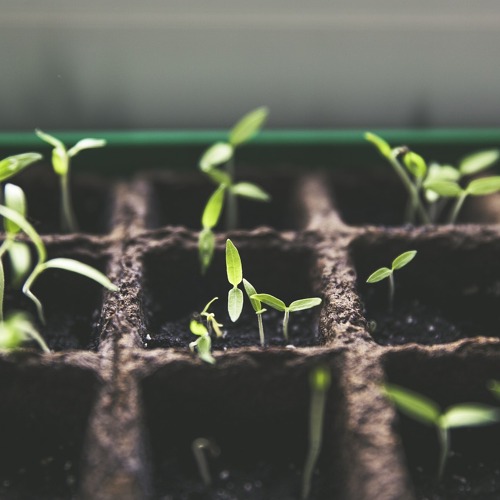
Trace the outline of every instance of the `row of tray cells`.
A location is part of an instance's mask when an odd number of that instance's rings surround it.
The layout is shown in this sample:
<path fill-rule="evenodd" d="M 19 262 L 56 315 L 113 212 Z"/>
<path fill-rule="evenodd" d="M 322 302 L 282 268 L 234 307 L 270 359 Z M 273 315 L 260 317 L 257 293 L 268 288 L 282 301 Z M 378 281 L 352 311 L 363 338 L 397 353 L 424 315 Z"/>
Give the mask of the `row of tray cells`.
<path fill-rule="evenodd" d="M 318 250 L 304 242 L 294 243 L 272 238 L 256 243 L 243 237 L 234 241 L 240 251 L 244 276 L 261 293 L 270 293 L 287 303 L 306 297 L 320 297 L 323 303 L 317 308 L 290 314 L 290 341 L 285 341 L 282 328 L 283 314 L 269 307 L 263 317 L 267 346 L 335 346 L 336 326 L 360 317 L 362 325 L 379 345 L 399 345 L 415 342 L 421 344 L 443 344 L 470 337 L 500 337 L 500 317 L 497 312 L 500 304 L 500 239 L 481 242 L 479 236 L 445 232 L 427 236 L 422 233 L 411 239 L 397 233 L 383 234 L 372 232 L 353 239 L 342 263 L 319 258 Z M 214 351 L 223 351 L 236 347 L 259 346 L 258 322 L 254 311 L 246 298 L 242 315 L 236 324 L 230 321 L 227 311 L 227 294 L 230 287 L 227 280 L 223 247 L 217 248 L 212 266 L 205 275 L 200 272 L 196 245 L 171 244 L 167 242 L 158 246 L 138 245 L 135 257 L 141 270 L 142 289 L 124 291 L 141 300 L 144 322 L 136 326 L 143 334 L 144 348 L 171 347 L 186 349 L 193 338 L 188 327 L 193 314 L 200 313 L 211 299 L 218 297 L 211 309 L 222 324 L 226 335 L 213 341 Z M 97 350 L 102 327 L 100 319 L 103 297 L 113 301 L 113 292 L 104 292 L 100 285 L 78 275 L 58 270 L 52 270 L 41 276 L 33 289 L 46 308 L 47 324 L 36 323 L 52 350 L 83 349 Z M 49 257 L 62 256 L 76 258 L 106 272 L 109 256 L 104 248 L 94 248 L 80 241 L 62 247 L 48 243 Z M 401 252 L 417 250 L 415 258 L 405 267 L 394 272 L 395 287 L 394 306 L 390 309 L 388 295 L 388 280 L 368 285 L 365 280 L 375 269 L 389 265 Z M 34 312 L 32 303 L 19 291 L 6 287 L 5 312 L 21 310 Z M 339 310 L 333 298 L 324 293 L 325 283 L 346 289 L 348 313 Z"/>
<path fill-rule="evenodd" d="M 303 468 L 308 447 L 308 425 L 310 401 L 309 373 L 319 362 L 330 369 L 332 381 L 327 397 L 321 455 L 313 478 L 311 499 L 348 498 L 351 464 L 344 463 L 346 457 L 361 456 L 373 444 L 360 438 L 367 430 L 349 428 L 349 400 L 356 389 L 339 382 L 345 377 L 342 353 L 332 352 L 304 360 L 300 356 L 255 358 L 253 363 L 227 364 L 222 369 L 190 364 L 157 366 L 152 375 L 143 377 L 140 384 L 153 498 L 189 498 L 206 493 L 193 455 L 192 444 L 198 438 L 207 438 L 216 444 L 221 453 L 209 462 L 213 484 L 206 498 L 299 498 Z M 0 433 L 3 445 L 0 450 L 0 493 L 6 497 L 73 498 L 79 489 L 89 416 L 100 386 L 99 379 L 92 370 L 57 363 L 24 367 L 2 360 L 0 364 Z M 439 446 L 436 430 L 398 414 L 386 401 L 385 410 L 392 416 L 388 421 L 391 428 L 377 429 L 381 434 L 395 433 L 397 446 L 389 444 L 376 452 L 404 458 L 404 463 L 394 462 L 400 471 L 378 470 L 377 474 L 394 474 L 394 481 L 409 478 L 417 498 L 495 498 L 500 492 L 498 443 L 500 436 L 500 425 L 452 430 L 451 451 L 443 478 L 437 483 L 436 474 Z M 363 402 L 363 412 L 370 414 L 370 405 L 381 396 L 380 386 L 384 381 L 411 389 L 432 399 L 443 409 L 462 403 L 500 404 L 487 388 L 490 381 L 500 379 L 499 353 L 474 352 L 472 348 L 466 357 L 453 352 L 436 352 L 412 350 L 387 353 L 382 360 L 383 374 L 380 380 L 366 372 L 374 393 Z M 101 425 L 98 416 L 93 418 L 94 425 Z"/>
<path fill-rule="evenodd" d="M 338 170 L 325 174 L 320 178 L 332 206 L 336 207 L 343 222 L 351 226 L 375 225 L 394 226 L 403 225 L 407 197 L 398 180 L 388 173 L 382 173 L 358 168 L 353 171 Z M 208 199 L 215 189 L 205 178 L 172 174 L 152 174 L 142 179 L 151 185 L 146 222 L 147 230 L 168 226 L 183 226 L 193 230 L 200 230 L 202 213 Z M 271 195 L 271 202 L 257 202 L 243 198 L 239 199 L 240 229 L 250 229 L 260 226 L 267 226 L 280 230 L 302 230 L 307 222 L 300 190 L 304 175 L 274 175 L 270 174 L 248 179 L 258 184 Z M 114 185 L 111 180 L 89 176 L 75 176 L 73 191 L 75 210 L 81 232 L 89 234 L 107 234 L 113 229 L 111 220 L 116 209 Z M 33 169 L 20 177 L 19 183 L 26 193 L 29 204 L 29 219 L 41 234 L 58 233 L 60 229 L 59 222 L 59 187 L 55 179 Z M 466 201 L 465 208 L 459 221 L 491 224 L 500 222 L 499 196 L 479 197 Z"/>

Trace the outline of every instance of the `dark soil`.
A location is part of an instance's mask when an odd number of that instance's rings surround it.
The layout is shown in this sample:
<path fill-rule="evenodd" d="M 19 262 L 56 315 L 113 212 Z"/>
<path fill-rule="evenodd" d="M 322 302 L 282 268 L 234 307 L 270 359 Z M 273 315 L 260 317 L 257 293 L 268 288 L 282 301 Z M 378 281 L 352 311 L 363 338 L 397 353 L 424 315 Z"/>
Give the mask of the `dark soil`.
<path fill-rule="evenodd" d="M 291 314 L 289 322 L 289 340 L 285 341 L 282 328 L 283 314 L 269 308 L 263 316 L 264 331 L 266 339 L 266 346 L 282 346 L 291 345 L 299 347 L 311 346 L 319 343 L 317 312 L 313 310 L 307 310 Z M 260 346 L 260 340 L 256 314 L 245 310 L 236 323 L 232 323 L 226 312 L 216 316 L 223 325 L 224 338 L 218 338 L 212 334 L 212 350 L 225 350 L 232 348 L 251 346 Z M 189 343 L 194 341 L 198 338 L 190 332 L 189 327 L 191 316 L 179 320 L 162 324 L 158 332 L 150 332 L 144 342 L 145 347 L 149 348 L 168 347 L 175 347 L 188 348 Z"/>

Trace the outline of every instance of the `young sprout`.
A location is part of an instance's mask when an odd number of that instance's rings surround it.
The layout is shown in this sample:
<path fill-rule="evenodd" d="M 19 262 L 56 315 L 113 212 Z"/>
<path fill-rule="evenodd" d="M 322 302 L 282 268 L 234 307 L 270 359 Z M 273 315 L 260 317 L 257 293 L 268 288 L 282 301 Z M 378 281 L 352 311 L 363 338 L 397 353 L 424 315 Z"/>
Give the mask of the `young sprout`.
<path fill-rule="evenodd" d="M 394 299 L 394 291 L 395 287 L 394 282 L 394 271 L 402 268 L 412 261 L 417 252 L 414 249 L 401 254 L 392 261 L 391 269 L 384 267 L 378 269 L 370 275 L 366 281 L 368 283 L 375 283 L 383 280 L 389 277 L 389 311 L 392 311 Z"/>
<path fill-rule="evenodd" d="M 268 110 L 263 106 L 248 113 L 236 123 L 229 133 L 228 142 L 218 142 L 207 149 L 200 160 L 200 169 L 209 176 L 211 180 L 219 186 L 226 186 L 228 204 L 226 225 L 228 230 L 236 228 L 238 224 L 238 219 L 236 197 L 241 196 L 260 201 L 269 201 L 269 195 L 259 187 L 249 182 L 236 182 L 234 159 L 236 148 L 249 141 L 259 132 L 268 116 Z M 226 170 L 221 170 L 216 167 L 226 163 Z"/>
<path fill-rule="evenodd" d="M 24 284 L 22 290 L 24 294 L 34 302 L 40 321 L 45 324 L 45 319 L 42 305 L 40 301 L 33 293 L 31 289 L 38 277 L 45 271 L 49 269 L 61 269 L 80 274 L 95 281 L 111 291 L 118 291 L 118 287 L 111 282 L 105 275 L 91 266 L 72 259 L 64 258 L 55 258 L 47 261 L 47 252 L 44 244 L 40 236 L 29 222 L 19 213 L 7 207 L 0 205 L 0 216 L 4 217 L 20 227 L 23 232 L 25 232 L 35 246 L 37 257 L 37 263 Z"/>
<path fill-rule="evenodd" d="M 209 439 L 200 437 L 194 440 L 192 444 L 192 449 L 195 460 L 196 460 L 199 472 L 205 486 L 208 487 L 212 484 L 212 479 L 207 458 L 205 452 L 210 454 L 214 458 L 220 455 L 220 449 L 214 441 Z"/>
<path fill-rule="evenodd" d="M 18 312 L 12 314 L 4 321 L 0 322 L 0 349 L 11 350 L 20 348 L 22 343 L 29 341 L 35 341 L 45 353 L 51 352 L 40 334 L 33 325 L 28 315 L 24 313 Z"/>
<path fill-rule="evenodd" d="M 40 130 L 35 131 L 39 138 L 48 143 L 54 147 L 52 154 L 52 165 L 55 172 L 59 177 L 61 189 L 61 225 L 64 232 L 77 232 L 77 222 L 73 210 L 69 183 L 70 169 L 70 160 L 82 150 L 101 147 L 105 146 L 106 140 L 88 138 L 78 141 L 73 147 L 68 150 L 60 140 Z"/>
<path fill-rule="evenodd" d="M 319 366 L 310 373 L 310 380 L 311 394 L 309 424 L 309 447 L 303 474 L 301 499 L 305 500 L 309 497 L 314 469 L 321 450 L 324 414 L 327 394 L 331 380 L 330 372 L 325 366 Z"/>
<path fill-rule="evenodd" d="M 290 312 L 296 312 L 312 308 L 321 304 L 322 300 L 319 298 L 309 298 L 301 299 L 291 302 L 289 306 L 288 306 L 281 300 L 269 294 L 263 293 L 251 295 L 251 299 L 258 300 L 267 305 L 281 312 L 284 312 L 283 327 L 284 338 L 288 341 L 288 330 L 289 316 Z"/>
<path fill-rule="evenodd" d="M 220 328 L 224 326 L 216 321 L 214 313 L 209 313 L 208 310 L 211 305 L 214 301 L 218 300 L 218 296 L 209 301 L 206 305 L 202 312 L 201 311 L 200 316 L 206 319 L 209 336 L 214 330 L 218 338 L 224 336 Z"/>
<path fill-rule="evenodd" d="M 196 347 L 198 354 L 199 358 L 204 361 L 210 364 L 215 364 L 216 360 L 211 353 L 211 339 L 208 331 L 204 324 L 197 321 L 193 319 L 190 323 L 190 330 L 192 334 L 199 336 L 197 340 L 190 343 L 189 348 L 193 353 Z"/>
<path fill-rule="evenodd" d="M 492 424 L 500 421 L 500 409 L 477 403 L 465 403 L 452 406 L 443 412 L 435 402 L 419 394 L 405 388 L 395 385 L 389 384 L 384 386 L 384 391 L 387 396 L 404 414 L 425 425 L 434 426 L 437 430 L 440 448 L 437 478 L 442 479 L 450 449 L 450 429 L 464 427 L 474 427 Z"/>
<path fill-rule="evenodd" d="M 228 297 L 228 311 L 231 321 L 236 322 L 241 314 L 243 306 L 243 292 L 238 287 L 243 278 L 241 259 L 238 250 L 229 238 L 226 242 L 226 263 L 227 277 L 229 282 L 233 287 L 229 290 Z"/>
<path fill-rule="evenodd" d="M 258 320 L 259 333 L 261 346 L 264 347 L 265 345 L 265 338 L 263 325 L 262 314 L 267 311 L 262 306 L 261 301 L 257 300 L 251 297 L 257 294 L 257 292 L 251 283 L 244 279 L 243 280 L 243 284 L 248 297 L 249 297 L 252 306 L 257 316 Z"/>

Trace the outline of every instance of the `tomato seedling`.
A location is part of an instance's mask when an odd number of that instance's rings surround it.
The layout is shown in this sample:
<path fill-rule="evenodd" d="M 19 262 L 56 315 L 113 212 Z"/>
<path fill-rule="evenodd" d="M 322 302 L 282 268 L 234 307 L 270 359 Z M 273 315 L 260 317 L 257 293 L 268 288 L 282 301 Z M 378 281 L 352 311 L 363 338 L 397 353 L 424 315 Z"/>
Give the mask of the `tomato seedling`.
<path fill-rule="evenodd" d="M 200 359 L 210 364 L 215 364 L 215 359 L 211 353 L 211 339 L 207 328 L 204 324 L 193 319 L 190 323 L 190 332 L 199 337 L 197 340 L 190 343 L 189 347 L 192 352 L 196 350 Z"/>
<path fill-rule="evenodd" d="M 232 286 L 228 293 L 228 311 L 231 321 L 236 322 L 241 314 L 243 306 L 243 293 L 237 286 L 242 282 L 243 278 L 241 259 L 238 250 L 229 238 L 226 242 L 226 268 L 228 281 Z"/>

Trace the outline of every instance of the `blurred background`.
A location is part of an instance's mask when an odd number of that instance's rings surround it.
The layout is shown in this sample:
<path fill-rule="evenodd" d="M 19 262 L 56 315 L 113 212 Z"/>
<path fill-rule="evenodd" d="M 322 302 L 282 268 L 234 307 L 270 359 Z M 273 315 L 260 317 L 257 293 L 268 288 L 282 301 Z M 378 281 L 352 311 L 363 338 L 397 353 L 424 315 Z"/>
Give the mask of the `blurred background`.
<path fill-rule="evenodd" d="M 214 0 L 73 1 L 65 0 L 0 0 L 0 45 L 1 75 L 0 128 L 4 131 L 31 131 L 36 127 L 59 130 L 228 128 L 245 112 L 264 103 L 271 111 L 268 128 L 464 127 L 500 126 L 500 3 L 496 0 L 357 0 L 273 0 L 232 1 Z"/>

